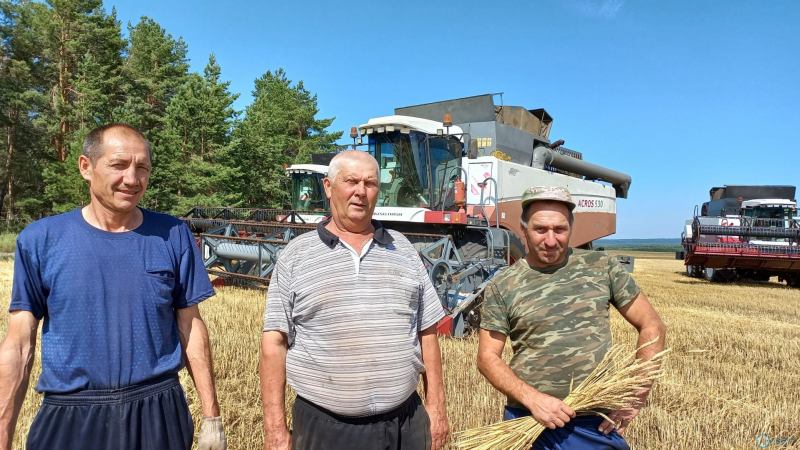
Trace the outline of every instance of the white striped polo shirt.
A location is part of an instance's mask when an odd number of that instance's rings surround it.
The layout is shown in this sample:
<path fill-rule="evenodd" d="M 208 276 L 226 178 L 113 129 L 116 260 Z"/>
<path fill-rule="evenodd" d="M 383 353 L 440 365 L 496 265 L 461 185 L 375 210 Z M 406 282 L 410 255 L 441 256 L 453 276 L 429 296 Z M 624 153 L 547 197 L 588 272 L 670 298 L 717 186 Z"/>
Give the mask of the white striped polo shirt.
<path fill-rule="evenodd" d="M 445 315 L 440 301 L 423 264 L 412 244 L 399 232 L 384 229 L 376 220 L 373 240 L 365 245 L 360 255 L 325 228 L 326 221 L 318 224 L 317 232 L 301 234 L 287 245 L 273 271 L 266 302 L 264 331 L 278 330 L 287 334 L 289 345 L 286 362 L 287 383 L 303 398 L 337 414 L 356 417 L 378 414 L 394 409 L 408 399 L 415 390 L 424 367 L 418 333 L 436 324 Z"/>

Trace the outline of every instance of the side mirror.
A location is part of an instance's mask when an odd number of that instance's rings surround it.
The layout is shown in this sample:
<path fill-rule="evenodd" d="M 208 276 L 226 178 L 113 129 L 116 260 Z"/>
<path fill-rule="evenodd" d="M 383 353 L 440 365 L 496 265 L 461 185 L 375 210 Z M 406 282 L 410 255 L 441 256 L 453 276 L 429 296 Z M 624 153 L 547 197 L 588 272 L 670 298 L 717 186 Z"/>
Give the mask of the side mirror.
<path fill-rule="evenodd" d="M 467 156 L 469 159 L 473 159 L 477 158 L 478 154 L 478 149 L 477 140 L 475 139 L 470 139 L 469 146 L 467 152 Z"/>

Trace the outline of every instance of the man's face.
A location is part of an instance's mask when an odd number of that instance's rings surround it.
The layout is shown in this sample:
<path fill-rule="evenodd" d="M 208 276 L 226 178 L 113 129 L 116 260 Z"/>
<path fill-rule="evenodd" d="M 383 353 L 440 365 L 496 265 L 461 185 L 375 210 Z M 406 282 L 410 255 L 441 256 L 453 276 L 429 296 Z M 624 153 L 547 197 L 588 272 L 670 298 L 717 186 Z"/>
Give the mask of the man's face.
<path fill-rule="evenodd" d="M 347 160 L 342 164 L 341 169 L 333 181 L 326 177 L 323 182 L 325 188 L 326 196 L 330 199 L 332 215 L 336 217 L 337 223 L 343 225 L 349 231 L 361 231 L 369 226 L 377 201 L 379 189 L 379 184 L 374 164 L 368 160 L 352 158 Z M 364 154 L 368 158 L 372 157 Z"/>
<path fill-rule="evenodd" d="M 111 128 L 104 133 L 104 154 L 92 165 L 88 158 L 81 156 L 79 160 L 81 175 L 89 182 L 93 201 L 97 201 L 102 207 L 111 212 L 118 213 L 125 213 L 134 210 L 143 196 L 147 187 L 151 170 L 151 163 L 149 153 L 143 141 L 136 134 L 122 132 Z"/>
<path fill-rule="evenodd" d="M 531 212 L 525 232 L 529 252 L 526 257 L 529 264 L 536 267 L 546 267 L 562 263 L 568 251 L 568 245 L 571 234 L 571 229 L 568 218 L 569 211 L 566 205 L 560 202 L 538 201 L 530 206 Z"/>

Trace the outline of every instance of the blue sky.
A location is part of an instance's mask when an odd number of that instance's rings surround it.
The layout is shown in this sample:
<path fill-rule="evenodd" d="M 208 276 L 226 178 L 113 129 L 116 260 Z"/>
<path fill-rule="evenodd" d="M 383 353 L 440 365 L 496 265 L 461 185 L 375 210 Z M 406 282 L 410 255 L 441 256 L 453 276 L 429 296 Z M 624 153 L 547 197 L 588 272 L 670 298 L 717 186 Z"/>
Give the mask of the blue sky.
<path fill-rule="evenodd" d="M 253 80 L 268 70 L 284 67 L 288 76 L 319 96 L 320 117 L 336 117 L 331 130 L 347 130 L 371 117 L 392 114 L 395 107 L 504 91 L 504 104 L 546 109 L 554 118 L 551 139 L 565 139 L 567 147 L 583 152 L 585 160 L 631 174 L 633 182 L 628 199 L 618 201 L 617 238 L 678 237 L 694 206 L 707 200 L 709 188 L 726 184 L 800 184 L 800 1 L 627 1 L 623 0 L 505 1 L 312 2 L 308 1 L 110 0 L 104 6 L 115 6 L 123 25 L 149 15 L 175 37 L 182 36 L 188 45 L 193 70 L 201 71 L 210 53 L 215 53 L 232 91 L 243 94 L 235 106 L 242 110 L 250 102 Z"/>

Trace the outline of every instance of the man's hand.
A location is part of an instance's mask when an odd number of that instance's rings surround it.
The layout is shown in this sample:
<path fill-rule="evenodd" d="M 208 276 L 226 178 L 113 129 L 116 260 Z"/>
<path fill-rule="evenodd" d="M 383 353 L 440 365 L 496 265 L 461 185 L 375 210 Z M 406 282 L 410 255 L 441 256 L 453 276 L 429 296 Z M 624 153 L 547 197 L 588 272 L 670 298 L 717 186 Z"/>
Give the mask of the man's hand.
<path fill-rule="evenodd" d="M 637 394 L 638 400 L 631 406 L 619 409 L 608 415 L 612 422 L 608 420 L 604 420 L 599 427 L 599 431 L 607 435 L 616 428 L 618 433 L 622 434 L 633 419 L 637 416 L 644 405 L 649 394 L 649 388 Z"/>
<path fill-rule="evenodd" d="M 532 401 L 522 402 L 531 412 L 534 419 L 541 424 L 550 429 L 554 429 L 558 427 L 562 427 L 576 415 L 574 410 L 562 401 L 549 395 L 541 393 L 537 391 L 534 395 Z"/>
<path fill-rule="evenodd" d="M 265 439 L 264 450 L 291 450 L 292 446 L 292 440 L 291 435 L 287 430 L 283 430 L 285 431 L 272 434 L 268 434 Z"/>
<path fill-rule="evenodd" d="M 426 407 L 426 411 L 430 419 L 430 429 L 432 440 L 431 450 L 438 450 L 444 447 L 448 440 L 450 429 L 445 409 L 431 408 Z"/>
<path fill-rule="evenodd" d="M 222 423 L 222 417 L 213 417 L 205 418 L 202 419 L 198 442 L 198 450 L 227 450 L 227 442 Z"/>

